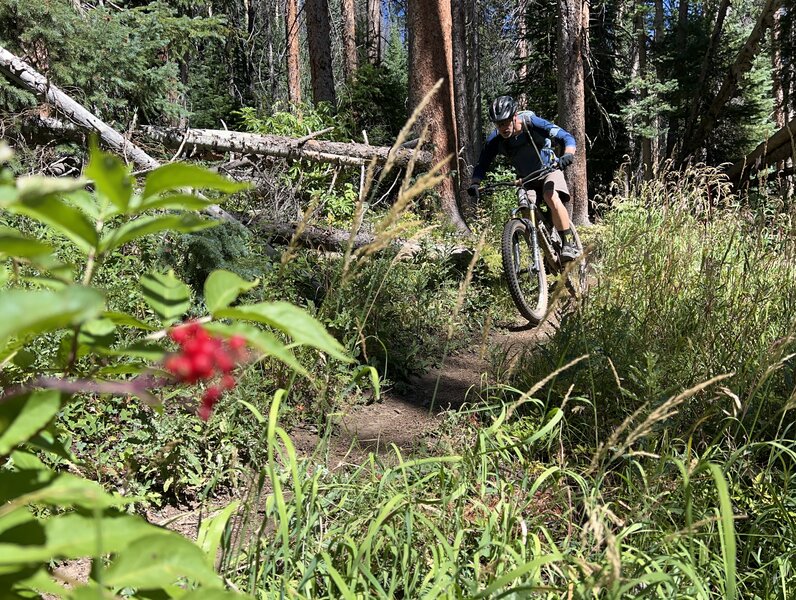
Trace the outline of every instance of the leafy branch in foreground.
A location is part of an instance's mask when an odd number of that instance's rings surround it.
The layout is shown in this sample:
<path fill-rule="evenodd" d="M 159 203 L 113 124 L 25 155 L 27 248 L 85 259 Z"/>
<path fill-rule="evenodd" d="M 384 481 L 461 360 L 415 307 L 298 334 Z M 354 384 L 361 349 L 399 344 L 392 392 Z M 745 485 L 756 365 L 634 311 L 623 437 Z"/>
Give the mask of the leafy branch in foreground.
<path fill-rule="evenodd" d="M 93 191 L 87 191 L 88 180 L 58 180 L 36 177 L 14 179 L 7 170 L 0 174 L 0 213 L 6 224 L 0 232 L 0 257 L 8 265 L 0 292 L 0 310 L 6 317 L 0 327 L 0 355 L 4 393 L 0 406 L 0 542 L 0 588 L 19 598 L 45 592 L 60 597 L 117 597 L 194 597 L 193 588 L 225 598 L 224 583 L 214 570 L 215 551 L 223 531 L 205 529 L 201 547 L 175 533 L 150 524 L 123 510 L 133 500 L 107 492 L 99 485 L 75 474 L 54 472 L 42 459 L 53 455 L 79 468 L 81 463 L 61 437 L 54 420 L 67 403 L 86 401 L 87 395 L 133 394 L 156 403 L 164 387 L 173 383 L 192 385 L 221 378 L 204 390 L 200 416 L 208 416 L 221 390 L 235 385 L 231 374 L 236 363 L 245 359 L 244 346 L 252 350 L 251 361 L 273 356 L 298 373 L 307 373 L 273 329 L 293 339 L 292 346 L 307 345 L 347 362 L 343 348 L 313 317 L 285 302 L 271 302 L 233 306 L 241 294 L 257 285 L 225 271 L 214 271 L 205 282 L 204 299 L 208 314 L 197 323 L 173 327 L 193 307 L 188 287 L 172 273 L 153 272 L 140 277 L 140 293 L 152 312 L 154 323 L 107 305 L 105 291 L 94 284 L 104 264 L 128 245 L 152 234 L 196 231 L 216 224 L 195 214 L 211 202 L 189 192 L 198 188 L 231 194 L 243 187 L 200 168 L 172 163 L 149 173 L 140 194 L 129 171 L 118 159 L 93 149 L 86 173 L 92 179 Z M 92 558 L 92 578 L 85 587 L 64 588 L 55 581 L 48 566 L 56 559 Z M 44 352 L 37 366 L 17 359 L 33 344 L 62 348 L 64 352 Z M 84 259 L 78 272 L 55 257 L 67 245 Z M 164 370 L 154 367 L 168 351 L 168 331 L 181 352 L 167 356 Z"/>

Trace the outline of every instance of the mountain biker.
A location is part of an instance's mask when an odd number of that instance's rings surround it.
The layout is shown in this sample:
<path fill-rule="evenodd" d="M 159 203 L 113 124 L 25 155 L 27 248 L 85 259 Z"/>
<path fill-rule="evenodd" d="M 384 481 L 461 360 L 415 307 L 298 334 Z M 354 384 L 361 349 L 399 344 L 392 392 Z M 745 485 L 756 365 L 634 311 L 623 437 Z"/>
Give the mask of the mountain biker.
<path fill-rule="evenodd" d="M 574 243 L 568 212 L 564 203 L 569 201 L 570 194 L 561 170 L 573 162 L 576 149 L 576 141 L 570 133 L 530 111 L 517 111 L 517 104 L 511 96 L 500 96 L 493 101 L 488 114 L 496 128 L 487 138 L 478 163 L 473 172 L 468 194 L 475 197 L 478 192 L 478 185 L 485 175 L 495 157 L 500 153 L 508 157 L 520 178 L 549 165 L 555 157 L 551 140 L 558 140 L 564 147 L 564 153 L 558 160 L 559 169 L 555 169 L 542 180 L 528 184 L 526 189 L 520 189 L 520 207 L 527 207 L 529 200 L 525 195 L 533 193 L 532 200 L 541 191 L 546 204 L 550 209 L 553 223 L 562 241 L 561 259 L 565 262 L 573 260 L 581 254 Z"/>

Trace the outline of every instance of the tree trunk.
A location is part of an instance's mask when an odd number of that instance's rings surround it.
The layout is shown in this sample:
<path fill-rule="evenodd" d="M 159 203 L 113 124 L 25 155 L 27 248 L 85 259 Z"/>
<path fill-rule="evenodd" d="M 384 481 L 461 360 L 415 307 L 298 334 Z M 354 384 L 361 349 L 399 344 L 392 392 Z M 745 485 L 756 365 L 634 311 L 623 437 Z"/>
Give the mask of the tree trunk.
<path fill-rule="evenodd" d="M 430 153 L 416 150 L 398 149 L 355 143 L 346 143 L 318 140 L 303 141 L 288 137 L 222 130 L 196 129 L 183 130 L 150 126 L 143 126 L 138 130 L 149 138 L 173 148 L 183 147 L 187 150 L 199 148 L 218 153 L 230 152 L 281 157 L 356 166 L 368 164 L 372 158 L 381 164 L 391 161 L 398 165 L 406 165 L 413 156 L 416 164 L 426 167 L 431 165 L 432 157 Z"/>
<path fill-rule="evenodd" d="M 643 81 L 647 74 L 647 36 L 644 18 L 643 8 L 638 2 L 635 7 L 634 26 L 634 35 L 635 39 L 634 56 L 631 78 Z M 635 145 L 638 150 L 638 156 L 642 180 L 647 181 L 651 180 L 653 176 L 652 151 L 651 139 L 646 132 L 649 128 L 648 115 L 636 115 L 632 118 L 635 122 Z M 632 103 L 643 106 L 647 97 L 646 88 L 642 82 L 639 89 L 634 89 Z M 645 133 L 638 133 L 643 129 Z"/>
<path fill-rule="evenodd" d="M 305 0 L 305 11 L 307 23 L 307 33 L 310 61 L 313 98 L 316 105 L 321 102 L 329 102 L 334 106 L 336 102 L 331 54 L 331 36 L 328 0 Z"/>
<path fill-rule="evenodd" d="M 480 53 L 478 29 L 480 21 L 478 10 L 479 5 L 478 0 L 463 0 L 465 11 L 465 30 L 468 62 L 467 66 L 468 76 L 466 81 L 467 89 L 467 105 L 469 109 L 469 127 L 472 137 L 473 156 L 479 156 L 482 148 L 482 121 L 481 117 L 482 107 L 480 69 Z"/>
<path fill-rule="evenodd" d="M 517 95 L 518 104 L 523 109 L 527 108 L 527 95 L 524 91 L 529 84 L 528 79 L 528 65 L 529 53 L 527 23 L 528 0 L 518 0 L 516 17 L 517 33 L 517 53 L 516 58 L 518 66 L 518 83 L 519 87 L 522 91 Z"/>
<path fill-rule="evenodd" d="M 459 178 L 459 193 L 463 192 L 469 182 L 470 173 L 466 171 L 467 165 L 474 165 L 474 156 L 472 146 L 472 140 L 473 136 L 470 130 L 470 109 L 468 105 L 467 82 L 468 76 L 464 12 L 463 7 L 463 0 L 450 0 L 453 23 L 453 35 L 452 39 L 453 63 L 454 100 L 456 127 L 458 133 L 457 154 L 458 163 L 456 167 L 457 172 L 461 174 Z"/>
<path fill-rule="evenodd" d="M 299 41 L 300 23 L 298 17 L 297 4 L 297 0 L 286 0 L 285 24 L 286 38 L 286 63 L 288 82 L 288 97 L 290 102 L 294 105 L 299 105 L 302 99 L 301 92 L 300 61 L 299 63 Z"/>
<path fill-rule="evenodd" d="M 656 135 L 652 150 L 652 160 L 655 173 L 657 173 L 665 157 L 666 149 L 665 147 L 666 143 L 665 131 L 667 127 L 666 118 L 661 114 L 657 114 L 654 120 L 655 131 Z M 655 11 L 654 28 L 655 32 L 654 41 L 654 53 L 659 58 L 664 55 L 663 45 L 665 36 L 665 13 L 663 0 L 655 0 Z M 667 78 L 662 60 L 655 61 L 655 69 L 657 81 L 663 83 Z"/>
<path fill-rule="evenodd" d="M 451 9 L 450 0 L 407 0 L 407 20 L 409 32 L 409 94 L 410 108 L 415 109 L 439 79 L 443 82 L 437 93 L 430 100 L 421 114 L 419 124 L 428 127 L 430 142 L 433 148 L 433 159 L 436 163 L 450 159 L 455 156 L 457 145 L 456 123 L 454 118 Z M 469 229 L 461 216 L 452 179 L 447 176 L 440 185 L 441 207 L 449 222 L 463 233 L 469 233 Z M 451 172 L 449 164 L 440 171 L 444 174 Z"/>
<path fill-rule="evenodd" d="M 783 0 L 765 0 L 761 13 L 752 31 L 740 51 L 734 63 L 729 70 L 717 95 L 705 113 L 692 135 L 686 132 L 684 149 L 680 157 L 683 162 L 701 147 L 714 127 L 723 108 L 730 99 L 734 97 L 737 92 L 741 78 L 750 70 L 760 42 L 766 30 L 772 23 L 774 11 L 778 9 Z"/>
<path fill-rule="evenodd" d="M 98 134 L 103 145 L 132 162 L 140 169 L 154 169 L 160 165 L 157 161 L 104 122 L 91 113 L 26 63 L 0 46 L 0 71 L 12 80 L 34 94 L 42 101 L 54 105 L 57 110 L 82 129 Z"/>
<path fill-rule="evenodd" d="M 716 20 L 711 38 L 701 66 L 700 73 L 695 93 L 690 103 L 691 109 L 689 113 L 685 128 L 685 137 L 689 136 L 693 130 L 699 114 L 704 105 L 706 90 L 705 88 L 710 68 L 714 61 L 715 52 L 718 47 L 723 28 L 723 23 L 730 5 L 730 0 L 721 0 L 718 10 Z"/>
<path fill-rule="evenodd" d="M 678 19 L 676 29 L 676 46 L 681 53 L 686 47 L 687 38 L 688 18 L 689 0 L 680 0 L 678 7 Z M 678 116 L 672 116 L 669 123 L 669 130 L 667 134 L 666 151 L 667 157 L 673 158 L 677 151 L 678 142 L 680 138 L 680 120 Z"/>
<path fill-rule="evenodd" d="M 345 78 L 348 82 L 352 81 L 356 72 L 358 63 L 357 59 L 355 13 L 354 0 L 341 0 L 342 32 L 344 67 Z"/>
<path fill-rule="evenodd" d="M 383 52 L 382 43 L 382 23 L 381 0 L 366 0 L 367 4 L 367 51 L 368 61 L 375 66 L 379 66 L 382 61 Z"/>
<path fill-rule="evenodd" d="M 589 224 L 586 155 L 585 118 L 585 95 L 583 55 L 588 33 L 588 3 L 584 0 L 558 0 L 559 31 L 558 44 L 558 90 L 559 124 L 575 136 L 577 147 L 576 159 L 565 173 L 571 196 L 572 218 L 576 225 Z"/>

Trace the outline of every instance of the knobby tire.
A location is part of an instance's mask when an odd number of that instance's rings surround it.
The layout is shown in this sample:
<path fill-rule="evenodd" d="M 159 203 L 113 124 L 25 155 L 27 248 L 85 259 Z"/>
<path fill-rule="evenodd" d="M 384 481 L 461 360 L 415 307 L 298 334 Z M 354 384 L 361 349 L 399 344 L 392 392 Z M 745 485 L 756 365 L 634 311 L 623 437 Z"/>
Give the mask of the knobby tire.
<path fill-rule="evenodd" d="M 511 219 L 506 224 L 503 232 L 501 249 L 503 266 L 511 297 L 521 314 L 532 324 L 539 324 L 545 316 L 547 310 L 548 296 L 547 279 L 541 249 L 538 249 L 540 256 L 538 261 L 540 268 L 538 273 L 533 273 L 533 247 L 529 232 L 524 221 L 517 219 Z"/>

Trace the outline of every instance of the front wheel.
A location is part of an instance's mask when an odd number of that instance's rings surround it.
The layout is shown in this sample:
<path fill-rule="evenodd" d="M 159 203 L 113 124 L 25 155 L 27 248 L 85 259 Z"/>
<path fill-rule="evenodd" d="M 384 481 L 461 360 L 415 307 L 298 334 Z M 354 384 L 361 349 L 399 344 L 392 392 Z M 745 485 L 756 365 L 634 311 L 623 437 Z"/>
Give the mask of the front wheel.
<path fill-rule="evenodd" d="M 520 313 L 533 324 L 539 324 L 546 314 L 548 297 L 546 272 L 544 266 L 544 261 L 540 255 L 535 261 L 531 236 L 533 232 L 529 231 L 524 221 L 517 219 L 511 219 L 505 225 L 502 238 L 502 259 L 504 271 L 511 296 Z M 537 273 L 534 269 L 535 262 L 540 267 Z"/>

